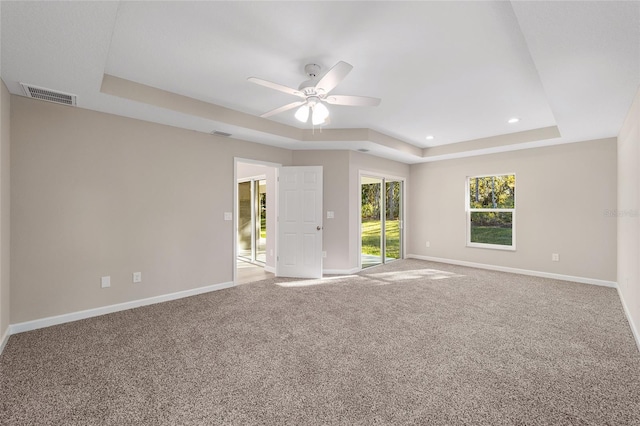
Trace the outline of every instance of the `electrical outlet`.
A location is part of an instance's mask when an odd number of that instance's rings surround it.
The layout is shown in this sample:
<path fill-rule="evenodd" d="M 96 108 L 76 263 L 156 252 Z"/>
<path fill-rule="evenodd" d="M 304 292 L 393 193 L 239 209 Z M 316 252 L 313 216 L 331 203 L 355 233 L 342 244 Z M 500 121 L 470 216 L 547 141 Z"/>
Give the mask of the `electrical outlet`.
<path fill-rule="evenodd" d="M 110 276 L 105 276 L 101 277 L 101 288 L 106 288 L 110 287 Z"/>
<path fill-rule="evenodd" d="M 558 262 L 559 260 L 559 254 L 557 253 L 552 253 L 552 258 L 551 260 L 555 262 Z"/>
<path fill-rule="evenodd" d="M 430 246 L 430 242 L 428 241 L 426 241 L 426 247 L 429 248 Z"/>
<path fill-rule="evenodd" d="M 327 257 L 327 253 L 326 251 L 322 251 L 322 257 L 325 258 Z"/>
<path fill-rule="evenodd" d="M 140 283 L 142 280 L 142 276 L 141 272 L 134 272 L 133 275 L 133 283 Z"/>

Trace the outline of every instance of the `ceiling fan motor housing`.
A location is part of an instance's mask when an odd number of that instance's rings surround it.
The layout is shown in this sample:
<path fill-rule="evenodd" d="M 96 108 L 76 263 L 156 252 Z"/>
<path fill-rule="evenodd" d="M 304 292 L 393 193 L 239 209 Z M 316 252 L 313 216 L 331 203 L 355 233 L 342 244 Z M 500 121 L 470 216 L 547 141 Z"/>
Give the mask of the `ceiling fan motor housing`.
<path fill-rule="evenodd" d="M 305 73 L 312 79 L 318 76 L 320 72 L 321 68 L 319 65 L 315 64 L 307 64 L 304 69 L 305 69 Z"/>
<path fill-rule="evenodd" d="M 320 93 L 315 86 L 316 86 L 318 80 L 317 76 L 319 75 L 321 68 L 318 64 L 307 64 L 305 67 L 305 73 L 311 78 L 301 83 L 298 89 L 301 92 L 307 97 L 320 95 Z"/>

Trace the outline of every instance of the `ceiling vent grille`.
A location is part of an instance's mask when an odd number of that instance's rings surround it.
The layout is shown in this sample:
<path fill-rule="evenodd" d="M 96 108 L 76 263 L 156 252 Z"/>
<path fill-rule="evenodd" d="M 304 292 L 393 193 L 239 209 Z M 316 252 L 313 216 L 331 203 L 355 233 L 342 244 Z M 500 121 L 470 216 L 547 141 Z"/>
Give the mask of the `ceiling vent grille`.
<path fill-rule="evenodd" d="M 75 106 L 76 104 L 76 95 L 65 93 L 28 84 L 20 83 L 23 89 L 26 96 L 28 97 L 61 104 Z"/>
<path fill-rule="evenodd" d="M 212 135 L 214 135 L 226 137 L 230 137 L 232 134 L 216 130 L 216 131 L 211 132 Z"/>

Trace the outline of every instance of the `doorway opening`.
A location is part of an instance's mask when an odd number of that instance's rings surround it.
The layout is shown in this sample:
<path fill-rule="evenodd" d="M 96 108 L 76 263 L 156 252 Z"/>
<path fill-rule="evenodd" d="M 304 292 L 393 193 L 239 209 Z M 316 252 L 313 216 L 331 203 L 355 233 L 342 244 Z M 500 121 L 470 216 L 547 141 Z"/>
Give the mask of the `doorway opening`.
<path fill-rule="evenodd" d="M 361 206 L 360 225 L 361 241 L 361 269 L 386 263 L 403 258 L 403 183 L 401 179 L 374 176 L 362 174 L 360 180 Z"/>
<path fill-rule="evenodd" d="M 275 268 L 275 235 L 276 201 L 275 197 L 276 187 L 276 167 L 268 164 L 257 162 L 236 160 L 235 177 L 235 218 L 236 222 L 234 280 L 238 284 L 242 284 L 267 279 L 274 276 Z"/>

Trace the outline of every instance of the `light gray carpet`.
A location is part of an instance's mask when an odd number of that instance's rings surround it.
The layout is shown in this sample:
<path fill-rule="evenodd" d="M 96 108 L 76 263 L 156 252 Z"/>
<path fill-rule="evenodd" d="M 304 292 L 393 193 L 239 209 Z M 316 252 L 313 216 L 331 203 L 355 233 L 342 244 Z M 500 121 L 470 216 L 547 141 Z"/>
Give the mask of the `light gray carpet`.
<path fill-rule="evenodd" d="M 11 336 L 0 360 L 0 423 L 10 425 L 81 425 L 342 424 L 525 425 L 640 425 L 640 358 L 615 289 L 411 260 L 407 260 L 368 270 L 356 276 L 319 281 L 272 279 L 198 296 Z"/>

